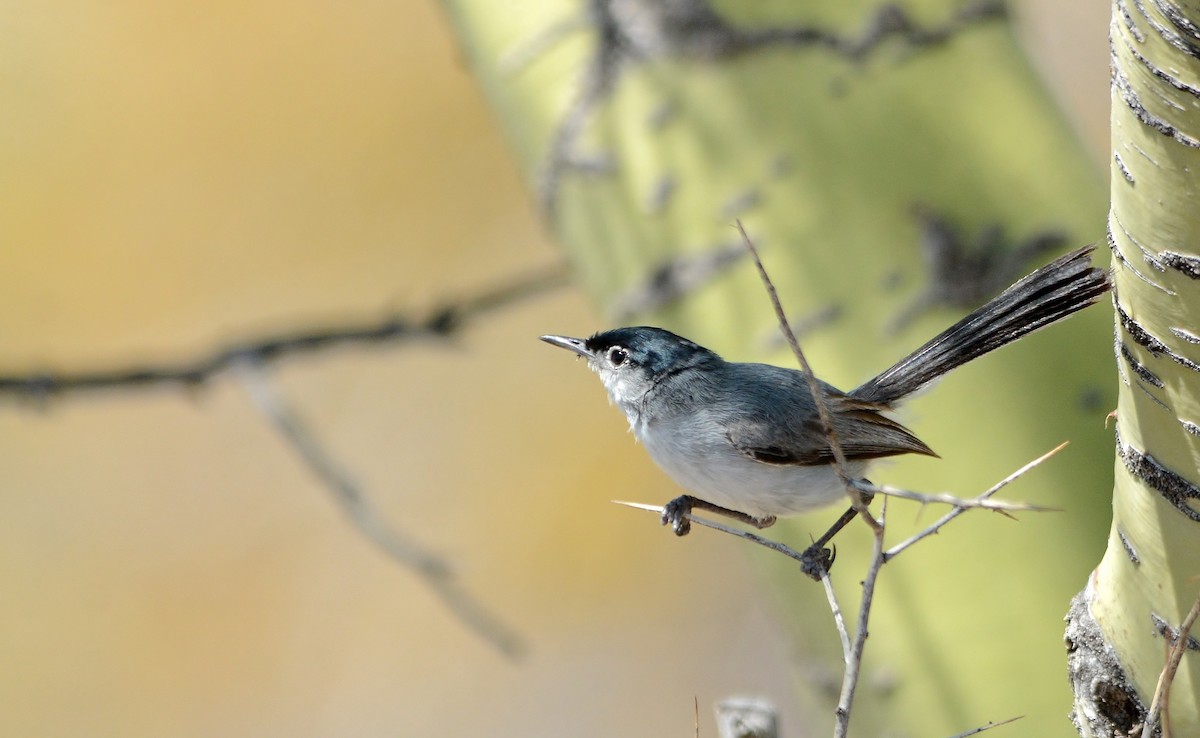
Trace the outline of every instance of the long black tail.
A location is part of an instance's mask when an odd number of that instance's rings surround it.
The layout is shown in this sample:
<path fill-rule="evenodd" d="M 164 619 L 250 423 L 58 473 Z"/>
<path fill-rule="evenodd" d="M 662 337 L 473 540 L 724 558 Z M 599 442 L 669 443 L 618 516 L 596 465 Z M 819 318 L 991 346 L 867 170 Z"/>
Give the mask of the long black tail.
<path fill-rule="evenodd" d="M 882 373 L 850 393 L 853 397 L 886 405 L 893 404 L 957 367 L 1093 304 L 1112 287 L 1108 271 L 1091 267 L 1091 245 L 1069 253 L 1031 273 Z"/>

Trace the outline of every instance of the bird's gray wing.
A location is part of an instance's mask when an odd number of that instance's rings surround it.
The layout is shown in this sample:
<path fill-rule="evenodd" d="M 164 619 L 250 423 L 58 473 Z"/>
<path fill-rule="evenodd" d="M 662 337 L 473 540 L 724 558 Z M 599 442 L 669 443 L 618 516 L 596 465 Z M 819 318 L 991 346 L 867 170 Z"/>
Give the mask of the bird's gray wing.
<path fill-rule="evenodd" d="M 763 463 L 779 465 L 821 465 L 831 463 L 834 458 L 825 432 L 816 411 L 789 414 L 786 408 L 779 408 L 774 412 L 759 413 L 752 418 L 740 418 L 726 424 L 726 438 L 733 447 L 746 456 Z M 937 456 L 930 448 L 899 423 L 881 414 L 882 406 L 837 393 L 827 397 L 826 404 L 837 440 L 847 461 L 863 460 L 912 453 Z"/>

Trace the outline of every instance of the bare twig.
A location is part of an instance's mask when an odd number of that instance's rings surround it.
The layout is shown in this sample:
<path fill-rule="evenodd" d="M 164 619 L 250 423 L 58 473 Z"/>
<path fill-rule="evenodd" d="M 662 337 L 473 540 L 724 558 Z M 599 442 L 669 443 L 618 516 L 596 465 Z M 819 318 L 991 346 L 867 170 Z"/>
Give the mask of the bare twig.
<path fill-rule="evenodd" d="M 821 572 L 821 581 L 825 591 L 841 644 L 844 661 L 848 661 L 852 655 L 852 646 L 842 611 L 830 577 L 828 567 L 822 567 Z"/>
<path fill-rule="evenodd" d="M 693 512 L 689 512 L 684 516 L 692 523 L 744 539 L 782 554 L 801 563 L 805 562 L 803 552 L 797 551 L 786 545 L 766 538 L 751 532 L 730 527 L 718 522 L 697 516 Z M 664 511 L 664 507 L 654 505 L 625 501 L 613 500 L 614 503 L 636 509 L 652 512 L 661 516 Z"/>
<path fill-rule="evenodd" d="M 1166 713 L 1169 702 L 1170 689 L 1184 654 L 1188 650 L 1189 634 L 1191 629 L 1200 615 L 1200 595 L 1198 595 L 1191 608 L 1180 625 L 1169 652 L 1167 661 L 1159 677 L 1150 709 L 1147 714 L 1141 734 L 1142 738 L 1152 738 L 1162 714 Z"/>
<path fill-rule="evenodd" d="M 807 382 L 825 434 L 829 442 L 834 459 L 834 470 L 844 486 L 854 508 L 862 519 L 873 529 L 878 529 L 878 522 L 868 509 L 863 496 L 846 473 L 847 461 L 834 431 L 829 412 L 817 380 L 791 328 L 774 286 L 761 260 L 757 251 L 740 220 L 736 220 L 736 227 L 742 237 L 744 245 L 751 255 L 772 304 L 781 329 L 787 342 L 800 365 Z"/>
<path fill-rule="evenodd" d="M 1017 716 L 997 722 L 989 722 L 986 724 L 952 736 L 949 738 L 967 738 L 997 727 L 1012 723 L 1023 718 L 1025 716 Z"/>
<path fill-rule="evenodd" d="M 863 589 L 853 642 L 844 673 L 842 687 L 835 713 L 834 738 L 847 738 L 852 706 L 858 683 L 868 630 L 869 620 L 878 575 L 884 563 L 884 542 L 888 499 L 884 498 L 876 526 L 871 527 L 874 534 L 871 559 L 862 584 Z"/>
<path fill-rule="evenodd" d="M 462 587 L 445 561 L 433 554 L 386 523 L 356 482 L 323 448 L 309 429 L 268 379 L 261 365 L 244 360 L 236 365 L 238 377 L 251 398 L 296 453 L 324 484 L 357 528 L 389 556 L 415 573 L 437 594 L 456 617 L 483 639 L 510 657 L 519 656 L 524 649 L 520 637 L 486 609 Z"/>
<path fill-rule="evenodd" d="M 1037 511 L 1037 512 L 1058 511 L 1058 509 L 1026 503 L 990 499 L 982 497 L 965 499 L 946 493 L 924 493 L 883 485 L 866 484 L 861 487 L 874 494 L 913 501 L 926 505 L 933 504 L 942 504 L 949 505 L 964 511 L 968 509 L 980 509 L 1005 514 L 1012 512 Z"/>
<path fill-rule="evenodd" d="M 266 364 L 288 357 L 346 344 L 378 344 L 418 338 L 446 339 L 457 333 L 467 322 L 490 312 L 545 293 L 567 283 L 569 274 L 563 265 L 556 265 L 513 279 L 468 298 L 444 304 L 421 318 L 397 314 L 381 319 L 265 336 L 232 344 L 196 358 L 180 362 L 165 362 L 73 373 L 49 371 L 0 375 L 0 394 L 42 400 L 52 396 L 91 390 L 133 389 L 166 384 L 193 386 L 201 384 L 239 362 Z"/>
<path fill-rule="evenodd" d="M 889 561 L 904 550 L 921 540 L 940 531 L 949 522 L 968 510 L 969 506 L 955 504 L 955 508 L 944 515 L 927 528 L 887 550 L 884 555 L 885 561 Z M 1045 454 L 1031 461 L 1009 475 L 977 497 L 974 501 L 979 502 L 987 500 L 1004 487 L 1024 474 L 1060 452 L 1069 443 L 1065 442 Z M 1030 508 L 1034 509 L 1048 509 L 1046 508 Z"/>

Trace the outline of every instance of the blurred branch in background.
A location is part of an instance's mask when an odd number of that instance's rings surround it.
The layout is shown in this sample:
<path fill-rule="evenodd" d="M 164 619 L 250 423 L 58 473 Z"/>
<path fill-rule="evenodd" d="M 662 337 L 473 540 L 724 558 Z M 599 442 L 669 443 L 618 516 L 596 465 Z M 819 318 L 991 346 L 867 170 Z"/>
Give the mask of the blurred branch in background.
<path fill-rule="evenodd" d="M 465 625 L 508 656 L 515 658 L 524 651 L 524 645 L 517 634 L 488 611 L 460 586 L 448 564 L 386 522 L 357 483 L 328 453 L 315 438 L 312 432 L 269 379 L 262 364 L 247 362 L 237 364 L 237 373 L 248 393 L 263 414 L 268 417 L 284 439 L 325 485 L 359 530 L 389 556 L 421 577 Z"/>
<path fill-rule="evenodd" d="M 447 302 L 422 318 L 396 314 L 383 320 L 347 324 L 325 328 L 301 328 L 287 333 L 260 337 L 221 348 L 189 361 L 156 363 L 70 373 L 45 370 L 22 373 L 0 374 L 0 396 L 13 396 L 40 401 L 59 395 L 88 390 L 136 389 L 163 384 L 198 385 L 239 364 L 263 365 L 285 358 L 347 344 L 386 344 L 421 338 L 447 339 L 455 334 L 466 324 L 489 313 L 543 295 L 568 283 L 566 266 L 559 264 L 502 282 L 471 297 Z"/>
<path fill-rule="evenodd" d="M 49 371 L 0 375 L 0 396 L 14 396 L 43 403 L 50 398 L 88 390 L 132 390 L 167 384 L 197 386 L 228 370 L 234 370 L 254 402 L 308 467 L 318 476 L 358 529 L 394 560 L 417 573 L 467 627 L 509 657 L 518 657 L 525 648 L 519 636 L 461 587 L 447 563 L 387 523 L 351 475 L 334 460 L 267 376 L 267 365 L 283 358 L 307 354 L 337 345 L 397 343 L 416 338 L 449 339 L 471 321 L 501 309 L 543 295 L 568 283 L 568 273 L 564 265 L 555 265 L 501 283 L 470 297 L 445 303 L 422 318 L 395 314 L 380 322 L 355 323 L 327 328 L 303 328 L 284 334 L 266 336 L 220 348 L 191 361 L 137 365 L 73 373 Z"/>
<path fill-rule="evenodd" d="M 706 2 L 644 3 L 592 2 L 586 15 L 576 15 L 557 22 L 532 39 L 505 54 L 499 65 L 508 75 L 522 70 L 569 33 L 594 25 L 601 43 L 584 71 L 578 95 L 557 129 L 538 184 L 539 202 L 551 220 L 555 220 L 559 184 L 565 171 L 603 173 L 613 168 L 609 158 L 583 155 L 575 147 L 593 114 L 615 89 L 624 67 L 633 63 L 670 56 L 709 60 L 727 58 L 773 46 L 808 47 L 826 50 L 859 64 L 892 37 L 900 38 L 913 50 L 944 45 L 956 35 L 982 22 L 1005 19 L 1008 11 L 1000 0 L 976 0 L 957 9 L 942 25 L 924 27 L 903 8 L 888 2 L 871 13 L 859 33 L 847 35 L 816 25 L 743 29 L 728 22 Z M 736 206 L 725 215 L 733 217 L 742 209 Z M 664 194 L 669 198 L 674 187 L 668 183 Z"/>
<path fill-rule="evenodd" d="M 969 236 L 963 233 L 943 214 L 924 204 L 915 204 L 910 211 L 919 224 L 921 253 L 929 279 L 928 285 L 891 320 L 888 330 L 896 335 L 926 312 L 941 307 L 969 310 L 979 306 L 1023 275 L 1028 263 L 1062 249 L 1071 241 L 1065 232 L 1054 229 L 1039 230 L 1020 239 L 1006 237 L 1003 223 L 998 221 L 988 223 L 977 233 Z"/>

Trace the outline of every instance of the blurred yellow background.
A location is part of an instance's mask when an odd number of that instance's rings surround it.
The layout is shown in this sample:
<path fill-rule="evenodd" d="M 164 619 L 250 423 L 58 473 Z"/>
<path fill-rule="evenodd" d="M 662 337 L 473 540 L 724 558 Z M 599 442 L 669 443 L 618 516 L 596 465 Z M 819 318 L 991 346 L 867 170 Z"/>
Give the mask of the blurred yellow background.
<path fill-rule="evenodd" d="M 640 451 L 584 367 L 534 340 L 541 332 L 589 333 L 600 320 L 577 292 L 564 289 L 478 319 L 452 341 L 337 349 L 276 365 L 270 373 L 320 439 L 394 525 L 451 561 L 468 590 L 524 636 L 530 650 L 520 662 L 507 660 L 456 621 L 425 585 L 362 536 L 229 374 L 189 393 L 175 388 L 75 395 L 41 405 L 0 400 L 0 579 L 4 591 L 0 622 L 0 734 L 152 736 L 691 735 L 695 696 L 707 731 L 710 702 L 733 693 L 765 694 L 786 707 L 792 693 L 793 654 L 737 542 L 702 532 L 677 542 L 644 514 L 610 505 L 611 498 L 663 502 L 677 492 Z M 5 113 L 0 128 L 0 374 L 81 370 L 196 357 L 228 342 L 302 326 L 425 311 L 561 259 L 543 229 L 437 8 L 431 3 L 300 4 L 263 1 L 177 5 L 124 0 L 110 3 L 12 2 L 0 9 L 0 73 Z M 1027 4 L 1019 25 L 1098 160 L 1107 156 L 1107 7 L 1075 2 Z M 798 716 L 785 708 L 786 735 L 803 735 Z"/>

